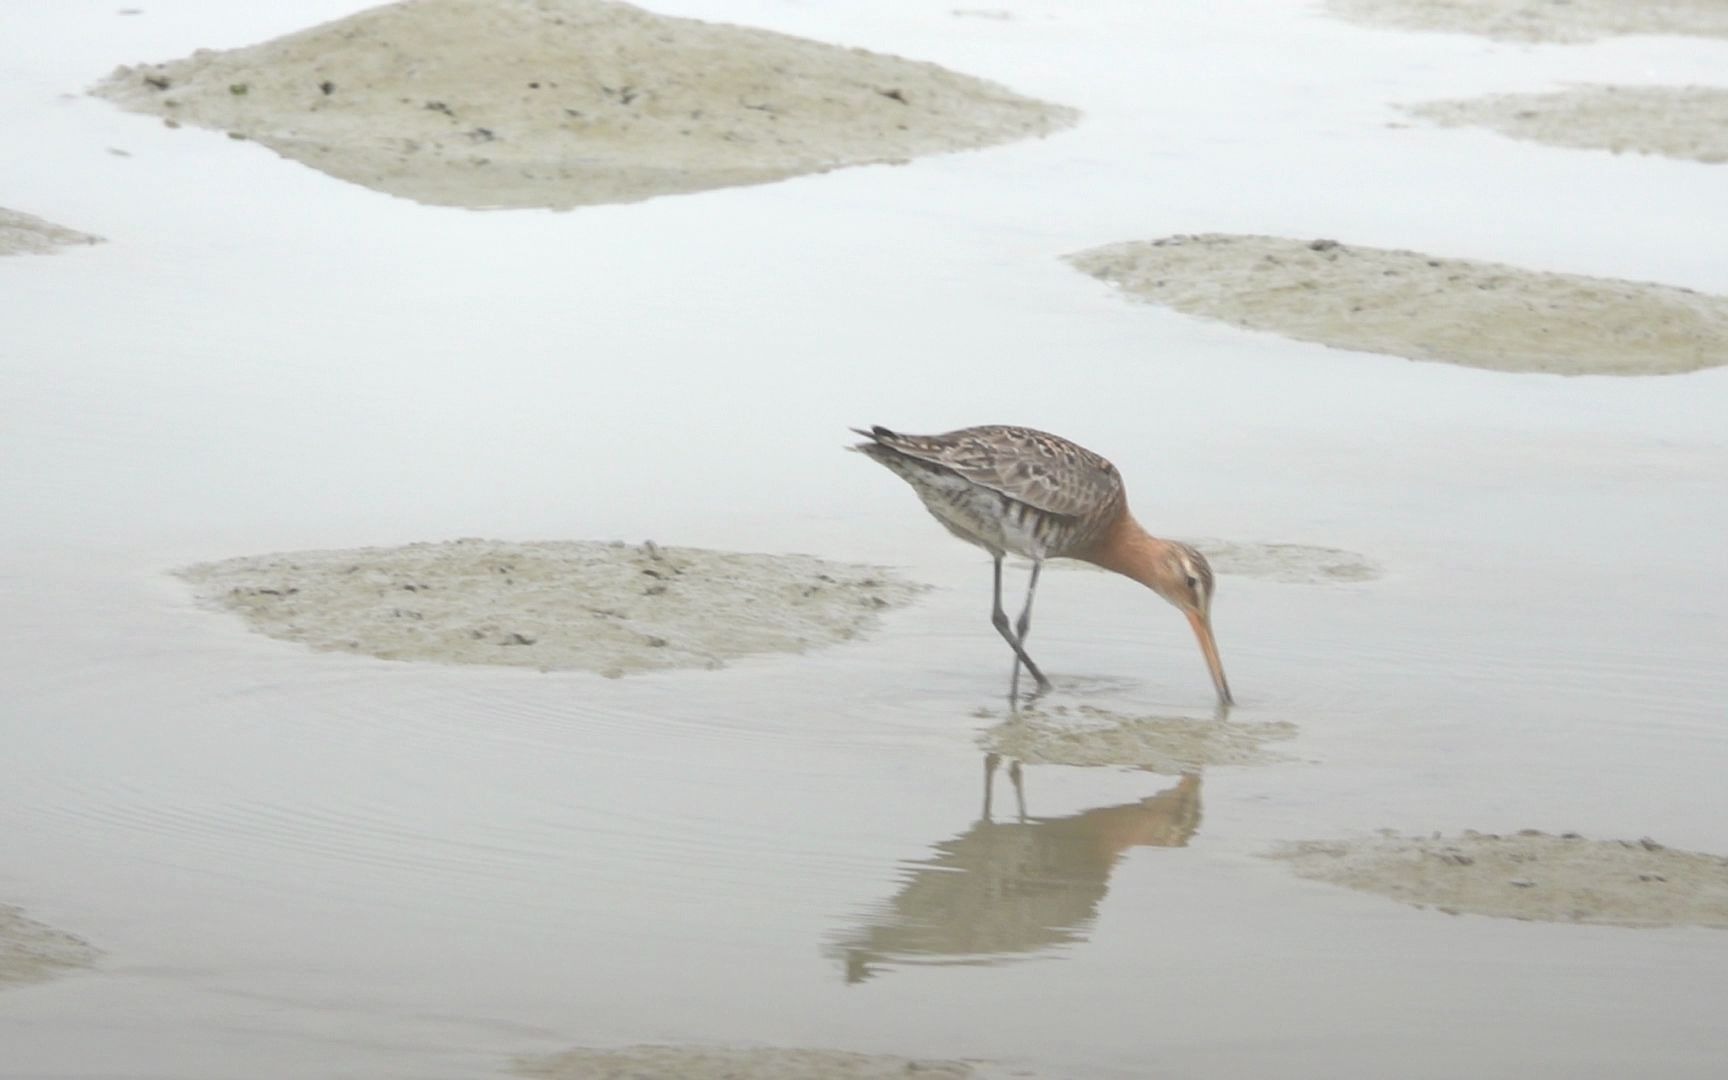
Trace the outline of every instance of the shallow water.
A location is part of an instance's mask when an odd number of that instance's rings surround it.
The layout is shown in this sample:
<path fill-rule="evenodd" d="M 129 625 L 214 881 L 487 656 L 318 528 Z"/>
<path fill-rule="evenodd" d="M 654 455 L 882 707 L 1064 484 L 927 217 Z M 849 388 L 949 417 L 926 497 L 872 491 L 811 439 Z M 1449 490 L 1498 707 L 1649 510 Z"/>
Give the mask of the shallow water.
<path fill-rule="evenodd" d="M 0 589 L 8 615 L 0 658 L 0 899 L 103 949 L 100 971 L 0 992 L 0 1075 L 23 1077 L 471 1077 L 581 1044 L 721 1042 L 992 1059 L 1044 1076 L 1621 1076 L 1713 1077 L 1728 1046 L 1719 1018 L 1728 933 L 1543 925 L 1436 914 L 1302 880 L 1256 855 L 1277 841 L 1363 832 L 1539 828 L 1721 852 L 1728 809 L 1724 645 L 1728 371 L 1638 380 L 1505 375 L 1332 351 L 1129 304 L 1058 258 L 1098 243 L 1212 229 L 1320 236 L 1728 292 L 1719 178 L 1704 165 L 1583 155 L 1453 130 L 1389 130 L 1390 103 L 1661 69 L 1674 82 L 1717 79 L 1728 45 L 1658 38 L 1539 50 L 1362 30 L 1278 3 L 1210 10 L 1012 5 L 1013 20 L 957 19 L 925 5 L 726 5 L 735 20 L 934 60 L 1088 112 L 1080 127 L 1051 140 L 766 186 L 565 214 L 436 210 L 339 184 L 254 146 L 126 115 L 73 94 L 117 64 L 258 40 L 360 7 L 332 0 L 258 12 L 189 0 L 122 17 L 103 5 L 48 5 L 7 16 L 0 113 L 16 147 L 0 202 L 109 239 L 99 247 L 0 260 Z M 1044 945 L 946 966 L 885 958 L 859 983 L 835 953 L 980 821 L 983 769 L 976 738 L 1001 706 L 1009 659 L 987 621 L 989 564 L 943 534 L 895 479 L 841 450 L 849 423 L 933 430 L 1002 420 L 1076 436 L 1122 466 L 1140 519 L 1157 531 L 1359 551 L 1383 577 L 1327 586 L 1224 576 L 1214 618 L 1243 723 L 1295 723 L 1288 763 L 1206 771 L 1200 820 L 1184 846 L 1126 845 Z M 854 646 L 635 679 L 411 665 L 300 650 L 198 608 L 168 568 L 238 554 L 464 537 L 653 540 L 891 564 L 939 588 Z M 1137 715 L 1211 717 L 1210 686 L 1186 625 L 1168 606 L 1118 578 L 1079 573 L 1046 577 L 1030 647 L 1065 701 Z M 1172 778 L 1134 770 L 1037 766 L 1024 770 L 1029 817 L 1067 819 L 1159 796 Z"/>

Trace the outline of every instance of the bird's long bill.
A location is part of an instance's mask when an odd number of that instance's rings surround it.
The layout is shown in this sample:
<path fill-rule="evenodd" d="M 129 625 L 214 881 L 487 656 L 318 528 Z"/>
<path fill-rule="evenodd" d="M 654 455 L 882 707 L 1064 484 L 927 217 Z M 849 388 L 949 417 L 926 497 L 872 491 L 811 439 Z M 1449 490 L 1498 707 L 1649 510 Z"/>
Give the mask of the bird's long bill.
<path fill-rule="evenodd" d="M 1208 617 L 1197 611 L 1188 611 L 1187 616 L 1198 640 L 1215 685 L 1220 703 L 1228 706 L 1234 703 L 1222 665 L 1220 656 Z"/>

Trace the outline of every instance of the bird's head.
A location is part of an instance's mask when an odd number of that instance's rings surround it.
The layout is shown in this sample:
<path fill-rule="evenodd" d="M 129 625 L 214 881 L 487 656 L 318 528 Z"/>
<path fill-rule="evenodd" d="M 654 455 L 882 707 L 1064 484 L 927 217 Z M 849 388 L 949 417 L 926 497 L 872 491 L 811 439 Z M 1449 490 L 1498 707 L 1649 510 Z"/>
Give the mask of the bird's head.
<path fill-rule="evenodd" d="M 1191 612 L 1209 617 L 1210 607 L 1215 585 L 1214 573 L 1208 561 L 1200 551 L 1189 545 L 1178 542 L 1170 542 L 1164 557 L 1166 565 L 1158 593 L 1186 613 Z"/>
<path fill-rule="evenodd" d="M 1189 620 L 1203 653 L 1221 704 L 1230 705 L 1233 701 L 1210 622 L 1210 608 L 1214 587 L 1214 574 L 1205 556 L 1192 546 L 1178 542 L 1157 540 L 1139 546 L 1134 566 L 1126 571 L 1183 612 Z"/>

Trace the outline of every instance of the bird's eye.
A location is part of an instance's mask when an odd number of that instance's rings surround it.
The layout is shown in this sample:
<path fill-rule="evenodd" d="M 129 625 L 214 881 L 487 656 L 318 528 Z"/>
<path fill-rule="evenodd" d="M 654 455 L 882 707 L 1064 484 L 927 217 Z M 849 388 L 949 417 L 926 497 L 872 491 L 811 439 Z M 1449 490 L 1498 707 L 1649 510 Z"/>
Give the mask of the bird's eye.
<path fill-rule="evenodd" d="M 1197 578 L 1193 576 L 1188 576 L 1186 580 L 1189 588 L 1194 590 L 1198 590 L 1199 582 Z"/>

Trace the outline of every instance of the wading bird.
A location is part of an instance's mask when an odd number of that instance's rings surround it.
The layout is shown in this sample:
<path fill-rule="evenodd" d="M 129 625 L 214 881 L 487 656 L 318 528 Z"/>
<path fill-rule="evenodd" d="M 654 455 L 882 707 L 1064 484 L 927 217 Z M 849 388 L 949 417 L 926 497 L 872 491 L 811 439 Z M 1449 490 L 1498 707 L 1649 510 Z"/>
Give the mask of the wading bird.
<path fill-rule="evenodd" d="M 933 516 L 957 537 L 988 551 L 994 559 L 993 624 L 1015 653 L 1010 696 L 1016 696 L 1022 663 L 1043 693 L 1051 684 L 1025 651 L 1033 600 L 1044 559 L 1076 558 L 1140 581 L 1183 612 L 1193 627 L 1222 705 L 1233 703 L 1209 620 L 1214 577 L 1205 557 L 1189 545 L 1150 536 L 1130 515 L 1120 474 L 1108 460 L 1065 439 L 1029 428 L 990 425 L 925 436 L 899 434 L 880 426 L 853 430 L 871 440 L 852 447 L 893 471 L 913 487 Z M 1002 562 L 1008 552 L 1028 558 L 1032 564 L 1024 607 L 1017 621 L 1011 625 L 1002 603 Z"/>

